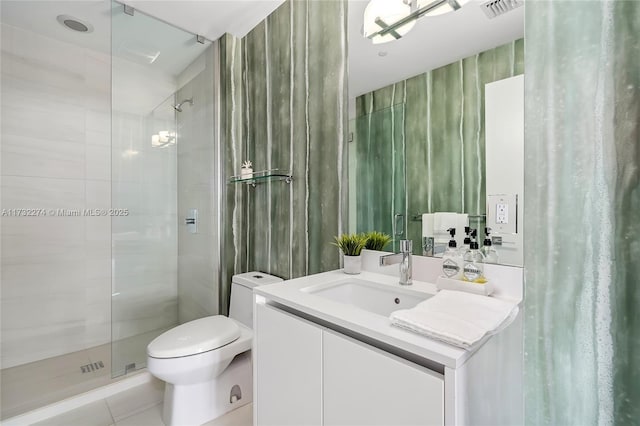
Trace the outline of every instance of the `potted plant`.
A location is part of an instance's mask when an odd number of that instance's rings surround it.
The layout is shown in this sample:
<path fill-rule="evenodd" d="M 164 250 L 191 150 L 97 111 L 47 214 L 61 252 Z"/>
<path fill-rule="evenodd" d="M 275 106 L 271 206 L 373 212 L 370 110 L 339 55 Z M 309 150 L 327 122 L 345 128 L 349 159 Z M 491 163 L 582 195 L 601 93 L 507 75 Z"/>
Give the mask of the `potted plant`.
<path fill-rule="evenodd" d="M 367 240 L 365 247 L 366 249 L 371 250 L 382 251 L 387 244 L 391 241 L 391 237 L 384 233 L 376 231 L 371 231 L 366 234 Z"/>
<path fill-rule="evenodd" d="M 252 162 L 248 160 L 242 164 L 241 169 L 241 173 L 240 175 L 241 179 L 248 179 L 253 177 L 253 173 Z"/>
<path fill-rule="evenodd" d="M 363 234 L 353 233 L 355 234 L 343 234 L 338 237 L 334 237 L 335 241 L 333 244 L 340 249 L 344 256 L 344 272 L 348 274 L 359 274 L 361 271 L 361 252 L 367 242 L 367 237 Z"/>

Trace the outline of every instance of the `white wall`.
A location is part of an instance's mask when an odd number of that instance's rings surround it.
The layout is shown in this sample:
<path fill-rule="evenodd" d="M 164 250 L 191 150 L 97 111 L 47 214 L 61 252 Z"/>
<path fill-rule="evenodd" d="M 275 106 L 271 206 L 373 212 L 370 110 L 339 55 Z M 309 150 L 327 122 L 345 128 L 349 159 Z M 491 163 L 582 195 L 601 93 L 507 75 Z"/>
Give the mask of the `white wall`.
<path fill-rule="evenodd" d="M 65 209 L 106 208 L 110 207 L 110 89 L 111 64 L 109 56 L 2 24 L 1 55 L 2 89 L 1 98 L 1 208 Z M 2 242 L 1 265 L 1 366 L 5 368 L 103 344 L 110 341 L 111 251 L 111 222 L 109 217 L 11 217 L 3 216 L 0 228 Z"/>
<path fill-rule="evenodd" d="M 498 253 L 500 264 L 523 266 L 523 227 L 524 197 L 524 75 L 518 76 L 490 83 L 485 86 L 486 164 L 487 226 L 493 229 L 493 235 L 502 237 L 503 244 L 494 246 Z M 501 199 L 510 200 L 508 224 L 496 223 L 495 195 L 499 195 Z M 512 200 L 517 194 L 517 203 Z"/>

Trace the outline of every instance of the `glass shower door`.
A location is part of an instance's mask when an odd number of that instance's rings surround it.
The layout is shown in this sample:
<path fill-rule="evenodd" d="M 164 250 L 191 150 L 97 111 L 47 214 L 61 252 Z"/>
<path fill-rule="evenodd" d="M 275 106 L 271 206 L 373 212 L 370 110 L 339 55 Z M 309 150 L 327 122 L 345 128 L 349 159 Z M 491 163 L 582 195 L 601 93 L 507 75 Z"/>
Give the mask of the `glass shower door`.
<path fill-rule="evenodd" d="M 194 185 L 205 185 L 209 180 L 206 174 L 215 160 L 202 152 L 191 154 L 201 144 L 213 149 L 213 91 L 214 73 L 211 66 L 213 51 L 211 42 L 197 40 L 196 36 L 135 10 L 133 15 L 126 13 L 123 4 L 112 2 L 112 171 L 111 192 L 114 215 L 112 219 L 112 376 L 118 376 L 146 367 L 146 347 L 151 340 L 184 320 L 218 313 L 204 310 L 198 312 L 186 303 L 193 298 L 206 298 L 201 294 L 193 296 L 189 284 L 198 280 L 194 273 L 200 270 L 215 271 L 212 258 L 198 259 L 187 256 L 190 265 L 186 265 L 184 253 L 188 255 L 195 239 L 207 241 L 205 222 L 201 221 L 199 234 L 186 233 L 185 214 L 189 207 L 204 213 L 208 204 L 201 194 L 209 195 L 210 188 L 194 191 Z M 199 172 L 197 183 L 189 176 L 190 169 Z M 216 295 L 210 295 L 211 305 L 217 306 Z M 193 274 L 181 280 L 181 271 Z M 206 284 L 217 286 L 217 281 L 212 278 Z"/>

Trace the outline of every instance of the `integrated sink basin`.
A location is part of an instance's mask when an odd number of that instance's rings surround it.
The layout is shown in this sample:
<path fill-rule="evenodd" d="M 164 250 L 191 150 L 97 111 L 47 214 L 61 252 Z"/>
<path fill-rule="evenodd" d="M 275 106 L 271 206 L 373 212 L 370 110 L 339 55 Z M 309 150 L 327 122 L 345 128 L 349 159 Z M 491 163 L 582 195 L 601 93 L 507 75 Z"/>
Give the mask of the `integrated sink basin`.
<path fill-rule="evenodd" d="M 397 286 L 398 287 L 354 278 L 348 278 L 340 281 L 323 284 L 318 284 L 301 289 L 301 291 L 348 305 L 379 315 L 387 317 L 393 312 L 400 309 L 408 309 L 429 298 L 431 294 Z"/>

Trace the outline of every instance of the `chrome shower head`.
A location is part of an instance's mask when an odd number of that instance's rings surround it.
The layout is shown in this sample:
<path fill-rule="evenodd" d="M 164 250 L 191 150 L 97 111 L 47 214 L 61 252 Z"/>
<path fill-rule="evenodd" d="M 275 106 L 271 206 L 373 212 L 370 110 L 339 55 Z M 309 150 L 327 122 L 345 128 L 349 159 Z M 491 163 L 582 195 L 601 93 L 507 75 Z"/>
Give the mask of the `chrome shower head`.
<path fill-rule="evenodd" d="M 186 99 L 175 105 L 172 107 L 178 112 L 182 112 L 182 106 L 186 103 L 187 103 L 192 106 L 193 104 L 193 98 L 188 98 L 190 99 Z"/>

